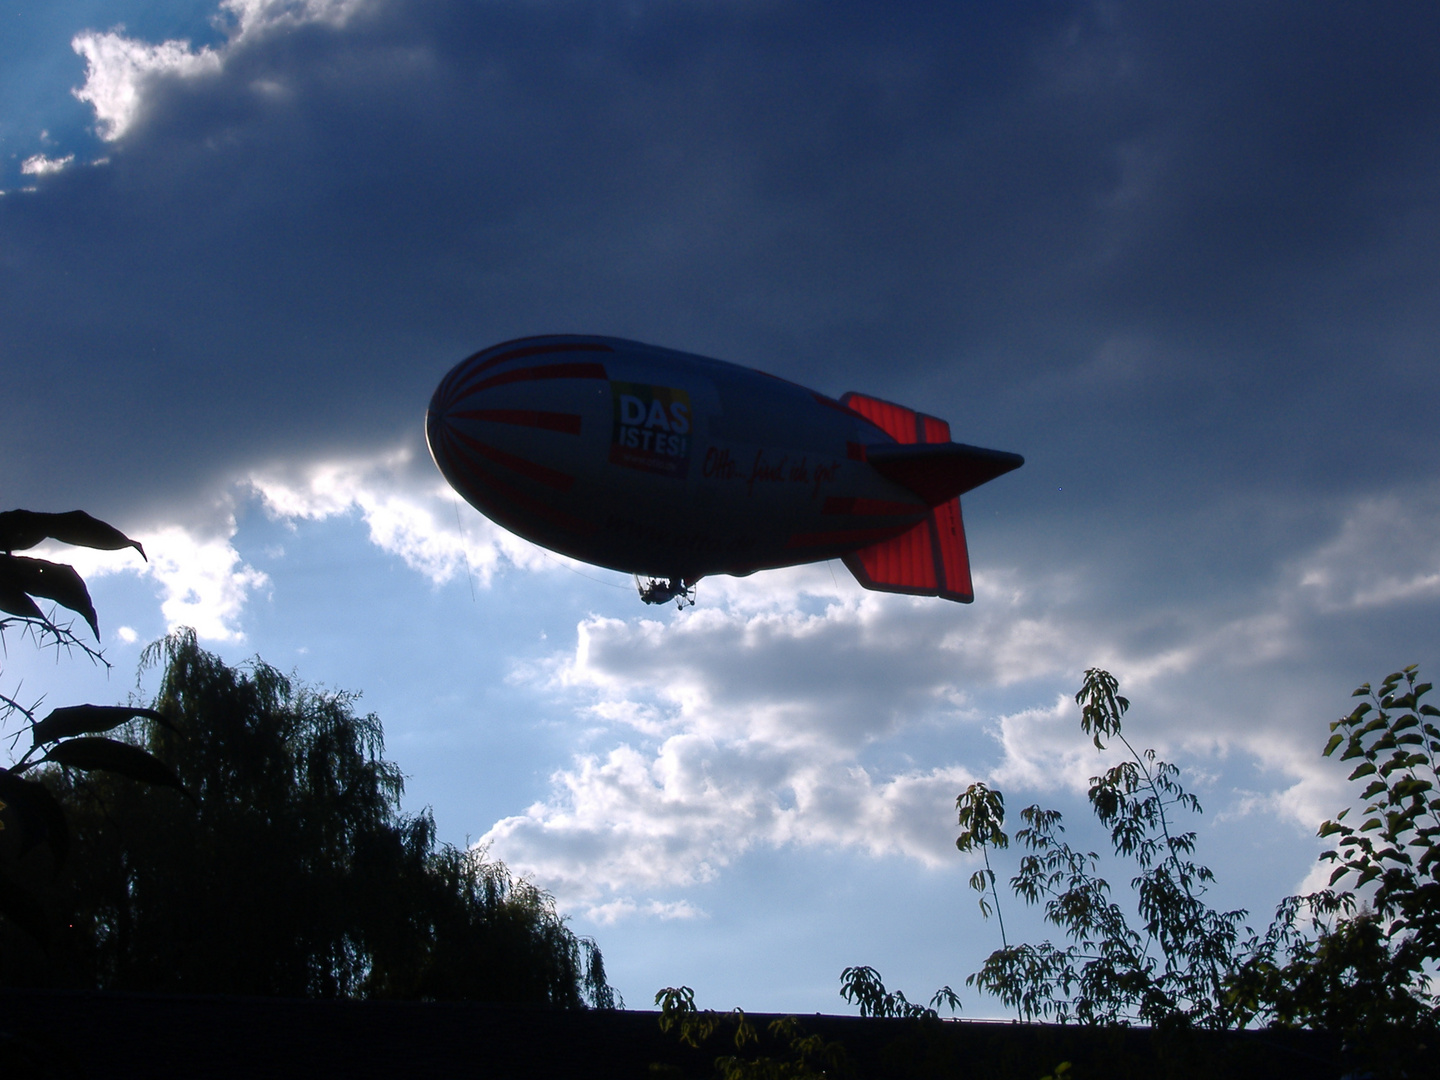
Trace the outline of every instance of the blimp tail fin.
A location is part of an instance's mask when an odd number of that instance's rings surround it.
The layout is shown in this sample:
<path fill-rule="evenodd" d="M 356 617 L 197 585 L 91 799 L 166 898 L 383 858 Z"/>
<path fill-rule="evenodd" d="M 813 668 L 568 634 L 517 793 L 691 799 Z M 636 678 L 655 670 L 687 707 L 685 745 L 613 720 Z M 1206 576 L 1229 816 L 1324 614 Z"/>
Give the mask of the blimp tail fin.
<path fill-rule="evenodd" d="M 872 590 L 943 598 L 964 603 L 973 602 L 973 588 L 959 499 L 955 497 L 933 508 L 928 518 L 901 535 L 845 555 L 842 560 L 863 587 Z"/>
<path fill-rule="evenodd" d="M 859 393 L 849 392 L 840 399 L 842 405 L 866 418 L 901 444 L 930 443 L 948 443 L 950 439 L 949 423 L 942 419 L 917 412 L 907 407 Z"/>
<path fill-rule="evenodd" d="M 1024 458 L 1015 454 L 950 442 L 950 425 L 945 421 L 891 402 L 852 392 L 840 399 L 842 405 L 873 423 L 896 441 L 892 443 L 870 444 L 865 447 L 865 459 L 881 474 L 920 496 L 933 507 L 937 507 L 970 490 L 1022 465 Z"/>

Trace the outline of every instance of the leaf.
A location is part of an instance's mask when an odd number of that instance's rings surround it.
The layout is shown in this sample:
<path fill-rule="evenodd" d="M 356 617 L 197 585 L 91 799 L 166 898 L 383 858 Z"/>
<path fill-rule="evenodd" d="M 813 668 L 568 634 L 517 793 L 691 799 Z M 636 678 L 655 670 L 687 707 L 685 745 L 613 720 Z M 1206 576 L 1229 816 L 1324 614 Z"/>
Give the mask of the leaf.
<path fill-rule="evenodd" d="M 41 784 L 24 778 L 9 770 L 0 769 L 0 800 L 7 803 L 22 831 L 21 855 L 42 842 L 50 848 L 57 871 L 68 855 L 69 831 L 63 810 L 48 789 Z"/>
<path fill-rule="evenodd" d="M 146 717 L 173 731 L 174 727 L 163 715 L 152 709 L 128 706 L 105 706 L 85 704 L 55 709 L 32 727 L 33 746 L 78 735 L 108 731 L 138 716 Z"/>
<path fill-rule="evenodd" d="M 60 513 L 48 513 L 23 510 L 0 512 L 0 551 L 10 552 L 32 548 L 48 537 L 67 544 L 103 550 L 117 550 L 132 546 L 145 558 L 143 547 L 112 526 L 80 510 Z"/>
<path fill-rule="evenodd" d="M 48 752 L 43 760 L 88 771 L 98 769 L 116 773 L 151 785 L 172 787 L 180 791 L 194 802 L 194 797 L 183 785 L 170 768 L 140 748 L 105 738 L 88 736 L 68 740 L 57 744 Z"/>
<path fill-rule="evenodd" d="M 1383 711 L 1366 723 L 1358 733 L 1362 735 L 1383 729 L 1389 724 L 1389 715 Z"/>
<path fill-rule="evenodd" d="M 1333 752 L 1344 740 L 1343 734 L 1339 733 L 1334 733 L 1326 744 L 1322 756 L 1330 756 Z"/>
<path fill-rule="evenodd" d="M 1373 762 L 1365 762 L 1358 766 L 1350 775 L 1348 779 L 1353 781 L 1364 776 L 1372 774 L 1377 771 L 1376 766 Z"/>
<path fill-rule="evenodd" d="M 20 556 L 0 555 L 0 581 L 29 595 L 52 600 L 83 616 L 98 640 L 99 634 L 96 612 L 82 577 L 71 566 Z"/>
<path fill-rule="evenodd" d="M 1418 777 L 1404 778 L 1395 784 L 1394 793 L 1397 798 L 1411 797 L 1432 789 L 1431 782 Z"/>
<path fill-rule="evenodd" d="M 44 621 L 43 613 L 31 598 L 17 585 L 4 576 L 0 574 L 0 610 L 13 615 Z"/>

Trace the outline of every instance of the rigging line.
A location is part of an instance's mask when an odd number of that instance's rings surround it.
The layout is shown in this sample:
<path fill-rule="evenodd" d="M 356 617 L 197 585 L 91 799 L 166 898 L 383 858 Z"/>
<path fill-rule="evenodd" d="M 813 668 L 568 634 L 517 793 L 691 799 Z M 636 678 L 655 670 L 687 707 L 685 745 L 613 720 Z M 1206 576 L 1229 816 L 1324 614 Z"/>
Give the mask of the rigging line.
<path fill-rule="evenodd" d="M 474 581 L 468 559 L 467 541 L 464 532 L 458 505 L 459 500 L 452 490 L 452 498 L 458 530 L 461 542 L 461 552 L 465 567 L 472 600 L 472 604 L 476 602 Z"/>
<path fill-rule="evenodd" d="M 591 576 L 580 571 L 570 564 L 556 559 L 547 552 L 542 550 L 541 554 L 548 560 L 554 562 L 559 566 L 568 570 L 576 575 L 591 581 L 626 591 L 630 591 L 631 586 L 625 586 Z"/>

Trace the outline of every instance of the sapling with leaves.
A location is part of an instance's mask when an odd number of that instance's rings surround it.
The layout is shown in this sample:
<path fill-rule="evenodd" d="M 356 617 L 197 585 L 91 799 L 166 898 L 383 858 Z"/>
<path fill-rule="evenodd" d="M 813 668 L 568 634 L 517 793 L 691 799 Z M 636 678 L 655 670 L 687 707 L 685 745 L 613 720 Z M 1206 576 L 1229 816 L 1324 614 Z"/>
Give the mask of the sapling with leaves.
<path fill-rule="evenodd" d="M 1201 812 L 1200 803 L 1182 787 L 1178 768 L 1130 744 L 1121 727 L 1129 705 L 1109 672 L 1091 668 L 1077 697 L 1083 730 L 1101 751 L 1117 740 L 1129 756 L 1090 781 L 1088 800 L 1116 855 L 1134 860 L 1139 871 L 1131 880 L 1139 924 L 1113 899 L 1098 856 L 1065 843 L 1061 814 L 1034 805 L 1023 810 L 1014 840 L 1027 851 L 1009 885 L 1026 903 L 1043 906 L 1046 921 L 1064 931 L 1066 942 L 1010 945 L 1005 941 L 966 982 L 1018 1008 L 1024 1016 L 1105 1024 L 1139 1021 L 1157 1026 L 1240 1027 L 1258 1023 L 1342 1033 L 1357 1065 L 1387 1075 L 1419 1075 L 1415 1062 L 1429 1063 L 1440 1014 L 1435 978 L 1440 967 L 1440 709 L 1422 700 L 1432 689 L 1413 665 L 1354 691 L 1363 701 L 1333 725 L 1323 754 L 1357 762 L 1348 779 L 1364 786 L 1357 815 L 1348 808 L 1321 826 L 1320 835 L 1336 842 L 1321 858 L 1335 865 L 1327 890 L 1283 899 L 1267 931 L 1258 935 L 1242 925 L 1245 911 L 1217 911 L 1204 901 L 1213 874 L 1193 858 L 1197 835 L 1179 827 L 1180 814 Z M 1001 793 L 975 783 L 960 796 L 960 851 L 981 850 L 986 866 L 970 878 L 985 915 L 1000 907 L 988 850 L 1007 846 Z M 909 1004 L 868 969 L 846 969 L 847 986 L 875 1016 Z"/>
<path fill-rule="evenodd" d="M 845 968 L 841 976 L 841 996 L 847 1001 L 857 1005 L 861 1016 L 883 1018 L 938 1019 L 938 1009 L 943 1006 L 953 1013 L 959 1011 L 961 1003 L 957 994 L 947 985 L 934 994 L 928 1007 L 908 1000 L 902 991 L 888 991 L 878 971 L 868 965 Z"/>
<path fill-rule="evenodd" d="M 13 695 L 0 694 L 0 726 L 20 717 L 22 724 L 10 737 L 11 752 L 29 734 L 29 746 L 0 771 L 0 829 L 11 835 L 0 851 L 0 914 L 43 943 L 49 938 L 55 920 L 22 880 L 42 860 L 53 878 L 69 853 L 69 830 L 61 807 L 44 785 L 26 774 L 45 764 L 82 771 L 106 770 L 144 783 L 183 789 L 173 772 L 146 751 L 103 735 L 141 716 L 166 725 L 166 717 L 149 708 L 85 704 L 56 708 L 41 717 L 39 701 L 27 705 Z M 108 667 L 100 648 L 98 618 L 83 578 L 69 565 L 13 554 L 49 540 L 102 550 L 133 548 L 144 558 L 143 546 L 112 526 L 81 511 L 54 513 L 13 510 L 0 513 L 0 613 L 0 639 L 7 630 L 20 630 L 39 646 L 76 651 Z M 96 640 L 93 646 L 74 631 L 72 622 L 56 618 L 56 607 L 44 612 L 37 601 L 49 601 L 82 617 Z"/>
<path fill-rule="evenodd" d="M 958 823 L 962 831 L 956 840 L 956 848 L 964 854 L 979 848 L 984 860 L 984 868 L 971 875 L 970 887 L 980 894 L 979 905 L 983 916 L 988 917 L 992 909 L 985 897 L 986 889 L 991 893 L 1004 948 L 1008 946 L 996 885 L 996 876 L 989 859 L 989 848 L 1006 849 L 1009 845 L 1009 836 L 1003 831 L 1004 817 L 1003 793 L 981 782 L 974 782 L 956 800 Z"/>
<path fill-rule="evenodd" d="M 1225 1026 L 1235 1022 L 1236 1011 L 1227 1003 L 1227 981 L 1243 927 L 1244 911 L 1217 912 L 1203 901 L 1213 873 L 1193 860 L 1196 833 L 1177 828 L 1177 812 L 1200 812 L 1199 801 L 1182 787 L 1177 767 L 1159 759 L 1153 750 L 1137 751 L 1123 734 L 1121 719 L 1130 706 L 1107 671 L 1089 668 L 1075 700 L 1081 707 L 1081 727 L 1101 752 L 1109 739 L 1121 743 L 1129 757 L 1090 780 L 1088 799 L 1117 856 L 1134 860 L 1139 870 L 1132 879 L 1140 925 L 1113 898 L 1096 852 L 1078 850 L 1065 841 L 1061 813 L 1035 805 L 1024 808 L 1014 840 L 1026 851 L 1009 885 L 1026 904 L 1043 906 L 1045 920 L 1065 932 L 1066 942 L 1010 945 L 1001 920 L 1001 945 L 966 982 L 1014 1006 L 1023 1017 L 1108 1024 L 1136 1021 L 1157 1025 Z M 980 851 L 985 865 L 970 877 L 984 916 L 1001 915 L 991 851 L 1009 847 L 1002 793 L 978 782 L 958 796 L 959 851 Z M 898 993 L 887 992 L 874 970 L 850 968 L 842 978 L 842 995 L 859 1000 L 868 1015 L 887 1015 L 885 1008 L 915 1008 Z M 937 997 L 954 996 L 947 986 Z"/>
<path fill-rule="evenodd" d="M 1029 1014 L 1101 1024 L 1137 1020 L 1156 1025 L 1182 1023 L 1224 1027 L 1230 1020 L 1222 1005 L 1226 975 L 1243 926 L 1244 911 L 1217 912 L 1202 899 L 1213 873 L 1192 859 L 1196 833 L 1177 829 L 1175 811 L 1201 812 L 1200 803 L 1181 786 L 1178 767 L 1159 759 L 1153 749 L 1138 751 L 1123 735 L 1121 719 L 1129 707 L 1112 674 L 1089 668 L 1075 700 L 1082 707 L 1081 728 L 1103 752 L 1106 739 L 1118 740 L 1130 757 L 1090 780 L 1088 800 L 1099 822 L 1107 828 L 1114 854 L 1135 860 L 1139 872 L 1131 881 L 1143 926 L 1133 928 L 1125 911 L 1111 899 L 1110 885 L 1100 874 L 1097 854 L 1078 851 L 1062 840 L 1061 814 L 1032 805 L 1021 813 L 1026 826 L 1015 837 L 1028 850 L 1011 885 L 1027 903 L 1044 905 L 1045 919 L 1065 932 L 1069 944 L 1002 947 L 968 981 Z"/>

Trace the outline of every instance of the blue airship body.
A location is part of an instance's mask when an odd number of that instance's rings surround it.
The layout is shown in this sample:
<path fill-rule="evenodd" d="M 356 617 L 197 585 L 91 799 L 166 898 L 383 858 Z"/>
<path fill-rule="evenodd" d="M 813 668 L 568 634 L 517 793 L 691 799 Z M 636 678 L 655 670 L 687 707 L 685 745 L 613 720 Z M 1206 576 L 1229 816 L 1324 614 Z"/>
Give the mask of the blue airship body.
<path fill-rule="evenodd" d="M 853 392 L 837 400 L 765 373 L 725 362 L 614 338 L 564 335 L 513 340 L 476 353 L 452 369 L 433 394 L 426 420 L 427 443 L 443 476 L 471 505 L 507 529 L 536 543 L 585 562 L 671 583 L 646 598 L 669 598 L 708 574 L 744 575 L 763 569 L 841 558 L 866 588 L 971 601 L 973 594 L 959 495 L 1024 463 L 1020 456 L 952 443 L 946 421 Z"/>

